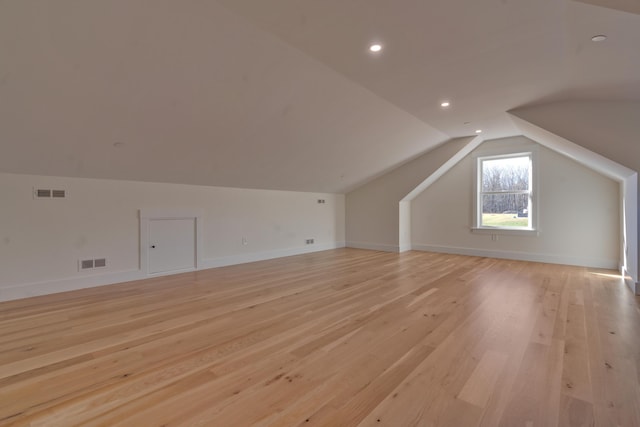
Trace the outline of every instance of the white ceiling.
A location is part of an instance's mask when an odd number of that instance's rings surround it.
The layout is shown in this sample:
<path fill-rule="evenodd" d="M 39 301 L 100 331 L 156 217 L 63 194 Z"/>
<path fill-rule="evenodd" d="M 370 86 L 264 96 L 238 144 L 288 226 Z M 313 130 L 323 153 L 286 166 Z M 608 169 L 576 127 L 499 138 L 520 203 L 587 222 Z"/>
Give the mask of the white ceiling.
<path fill-rule="evenodd" d="M 219 0 L 226 6 L 307 53 L 410 113 L 453 137 L 469 135 L 477 128 L 483 128 L 485 138 L 508 136 L 516 131 L 504 112 L 528 103 L 568 97 L 640 98 L 640 16 L 577 2 L 557 0 L 475 0 L 461 1 L 439 0 L 353 0 L 346 2 L 339 0 Z M 372 55 L 365 49 L 372 41 L 379 41 L 386 49 L 380 54 Z M 442 111 L 439 100 L 450 99 L 453 103 L 453 109 Z M 605 34 L 610 37 L 603 43 L 592 43 L 591 36 Z"/>
<path fill-rule="evenodd" d="M 561 99 L 640 100 L 640 17 L 629 0 L 575 2 L 567 0 L 348 0 L 266 0 L 172 1 L 126 0 L 80 1 L 3 0 L 0 4 L 0 172 L 26 173 L 308 191 L 345 192 L 451 138 L 471 134 L 480 127 L 486 139 L 518 133 L 505 112 L 516 107 Z M 369 54 L 366 46 L 375 40 L 385 45 L 379 55 Z M 607 41 L 595 44 L 589 40 L 595 34 L 607 34 Z M 454 105 L 445 112 L 438 103 L 449 98 Z M 585 3 L 600 3 L 620 10 Z"/>

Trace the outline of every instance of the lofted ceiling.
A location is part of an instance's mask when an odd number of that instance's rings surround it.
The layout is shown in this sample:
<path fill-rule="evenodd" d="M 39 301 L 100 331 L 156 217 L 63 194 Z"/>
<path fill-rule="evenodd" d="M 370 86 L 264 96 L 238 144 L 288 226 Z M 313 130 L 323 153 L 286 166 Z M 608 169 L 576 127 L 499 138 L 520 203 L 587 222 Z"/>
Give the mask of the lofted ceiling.
<path fill-rule="evenodd" d="M 345 192 L 454 137 L 471 135 L 479 128 L 486 139 L 518 134 L 506 112 L 514 108 L 565 99 L 640 100 L 640 16 L 633 0 L 468 0 L 453 2 L 449 0 L 224 0 L 203 2 L 194 0 L 58 0 L 52 3 L 33 0 L 3 0 L 0 7 L 0 172 L 7 172 L 321 192 Z M 371 42 L 380 42 L 384 49 L 376 55 L 366 50 Z M 608 40 L 595 44 L 590 37 L 606 33 Z M 447 110 L 439 107 L 442 100 L 453 102 Z"/>
<path fill-rule="evenodd" d="M 557 0 L 483 0 L 461 1 L 439 0 L 420 1 L 354 0 L 347 2 L 339 0 L 219 0 L 223 4 L 294 46 L 314 57 L 408 112 L 453 137 L 471 135 L 477 127 L 483 129 L 485 138 L 510 136 L 516 131 L 504 112 L 529 103 L 566 98 L 640 99 L 640 15 L 578 2 Z M 378 42 L 385 47 L 381 54 L 371 55 L 365 48 L 372 42 Z M 609 37 L 605 42 L 593 43 L 590 37 L 604 33 Z M 439 105 L 441 100 L 451 100 L 453 107 L 445 111 Z M 593 3 L 619 3 L 623 1 L 592 0 Z"/>

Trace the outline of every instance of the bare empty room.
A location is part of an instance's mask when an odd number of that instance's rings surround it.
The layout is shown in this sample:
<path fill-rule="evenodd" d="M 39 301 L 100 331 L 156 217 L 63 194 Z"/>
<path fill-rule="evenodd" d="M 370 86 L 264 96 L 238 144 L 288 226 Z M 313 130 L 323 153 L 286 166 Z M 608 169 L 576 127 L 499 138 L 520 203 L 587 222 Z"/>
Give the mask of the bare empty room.
<path fill-rule="evenodd" d="M 640 4 L 623 0 L 399 0 L 159 0 L 3 0 L 0 9 L 0 426 L 370 426 L 491 427 L 640 426 L 640 287 L 638 276 L 640 129 Z"/>

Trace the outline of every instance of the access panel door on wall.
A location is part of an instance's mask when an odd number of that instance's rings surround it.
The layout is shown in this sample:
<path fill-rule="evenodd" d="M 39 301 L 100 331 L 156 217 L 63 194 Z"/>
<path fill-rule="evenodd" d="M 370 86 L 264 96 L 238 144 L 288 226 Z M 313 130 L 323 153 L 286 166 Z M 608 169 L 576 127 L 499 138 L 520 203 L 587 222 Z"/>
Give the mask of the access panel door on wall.
<path fill-rule="evenodd" d="M 149 239 L 148 243 L 149 247 L 148 252 L 149 256 L 148 271 L 149 274 L 192 269 L 196 268 L 196 226 L 194 218 L 180 218 L 176 219 L 154 219 L 149 221 Z"/>

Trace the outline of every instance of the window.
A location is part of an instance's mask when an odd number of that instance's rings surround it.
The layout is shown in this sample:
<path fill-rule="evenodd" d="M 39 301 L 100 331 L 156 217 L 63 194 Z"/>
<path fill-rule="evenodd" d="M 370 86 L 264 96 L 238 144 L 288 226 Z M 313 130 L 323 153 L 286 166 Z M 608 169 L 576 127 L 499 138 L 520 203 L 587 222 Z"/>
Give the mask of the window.
<path fill-rule="evenodd" d="M 535 214 L 533 196 L 533 156 L 532 152 L 505 155 L 478 157 L 478 162 L 476 222 L 478 228 L 512 230 L 534 230 Z"/>

